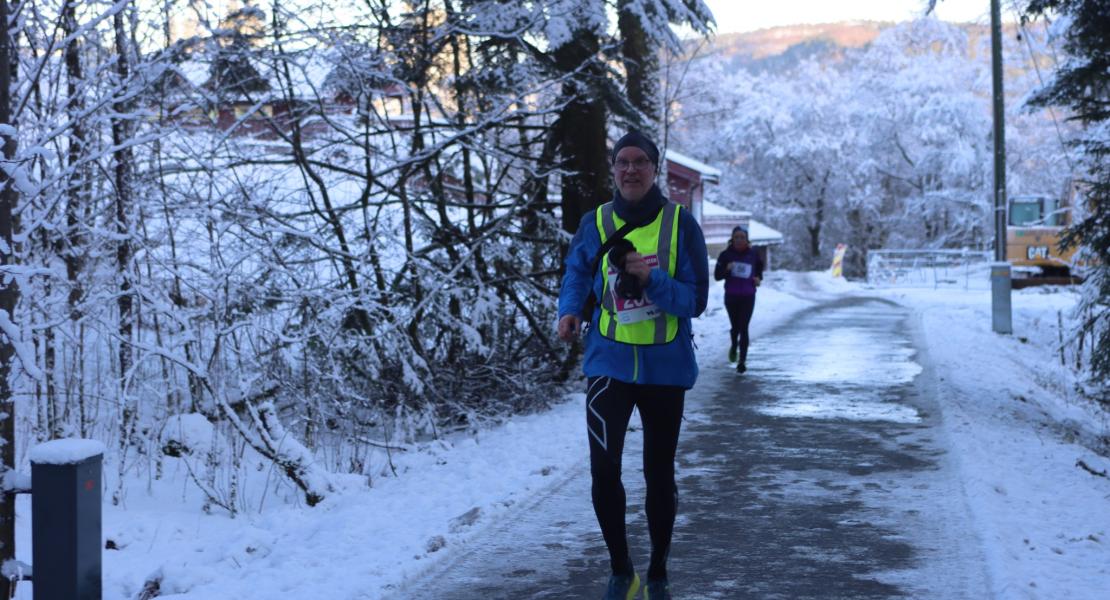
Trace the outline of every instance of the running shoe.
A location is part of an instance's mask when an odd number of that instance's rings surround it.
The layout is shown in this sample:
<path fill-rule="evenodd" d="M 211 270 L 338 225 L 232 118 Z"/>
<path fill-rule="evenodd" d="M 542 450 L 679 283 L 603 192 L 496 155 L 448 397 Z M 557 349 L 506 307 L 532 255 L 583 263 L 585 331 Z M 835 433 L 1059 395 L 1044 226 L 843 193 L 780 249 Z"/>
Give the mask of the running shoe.
<path fill-rule="evenodd" d="M 729 362 L 733 363 L 737 362 L 738 358 L 738 348 L 736 344 L 734 344 L 730 347 L 728 356 L 729 358 Z"/>
<path fill-rule="evenodd" d="M 632 575 L 613 575 L 609 578 L 607 591 L 602 600 L 633 600 L 638 594 L 640 587 L 640 580 L 637 574 L 633 573 Z"/>
<path fill-rule="evenodd" d="M 664 580 L 649 580 L 644 590 L 644 600 L 673 600 L 670 591 L 668 581 Z"/>
<path fill-rule="evenodd" d="M 738 373 L 743 373 L 747 371 L 746 367 L 745 362 L 740 362 L 737 364 L 736 371 Z"/>

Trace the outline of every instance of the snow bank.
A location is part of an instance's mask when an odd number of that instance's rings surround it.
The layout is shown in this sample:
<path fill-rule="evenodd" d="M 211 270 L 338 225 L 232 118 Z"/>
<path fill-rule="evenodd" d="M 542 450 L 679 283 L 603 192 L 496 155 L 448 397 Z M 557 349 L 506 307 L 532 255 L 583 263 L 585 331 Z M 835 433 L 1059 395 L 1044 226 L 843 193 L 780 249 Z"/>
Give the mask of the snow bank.
<path fill-rule="evenodd" d="M 1014 335 L 998 335 L 991 332 L 990 291 L 916 290 L 889 290 L 884 293 L 916 310 L 929 356 L 953 458 L 961 472 L 967 498 L 986 555 L 995 598 L 1050 599 L 1104 599 L 1110 585 L 1110 479 L 1089 474 L 1080 463 L 1106 473 L 1110 460 L 1087 447 L 1110 438 L 1107 413 L 1076 395 L 1070 371 L 1061 366 L 1058 351 L 1058 314 L 1066 314 L 1077 298 L 1070 288 L 1034 288 L 1013 292 Z"/>
<path fill-rule="evenodd" d="M 486 527 L 508 518 L 541 490 L 585 469 L 588 448 L 584 427 L 584 395 L 572 393 L 565 402 L 544 413 L 513 417 L 498 428 L 393 451 L 392 466 L 384 462 L 372 465 L 373 479 L 357 475 L 334 475 L 338 490 L 317 507 L 307 508 L 283 480 L 248 451 L 243 461 L 252 481 L 242 487 L 241 512 L 233 520 L 220 511 L 208 515 L 199 510 L 204 498 L 189 481 L 181 459 L 166 459 L 164 480 L 136 480 L 123 506 L 104 506 L 104 535 L 113 548 L 104 552 L 104 600 L 134 600 L 147 581 L 157 581 L 162 595 L 181 600 L 261 600 L 279 597 L 350 599 L 383 597 L 390 586 L 420 574 L 468 546 L 467 541 Z M 208 433 L 201 423 L 190 415 L 174 418 L 171 438 L 203 442 Z M 16 598 L 31 600 L 29 587 Z M 31 546 L 24 540 L 21 551 Z"/>
<path fill-rule="evenodd" d="M 37 445 L 30 450 L 29 458 L 32 463 L 43 465 L 60 465 L 75 464 L 105 453 L 105 447 L 100 441 L 85 439 L 60 439 Z"/>

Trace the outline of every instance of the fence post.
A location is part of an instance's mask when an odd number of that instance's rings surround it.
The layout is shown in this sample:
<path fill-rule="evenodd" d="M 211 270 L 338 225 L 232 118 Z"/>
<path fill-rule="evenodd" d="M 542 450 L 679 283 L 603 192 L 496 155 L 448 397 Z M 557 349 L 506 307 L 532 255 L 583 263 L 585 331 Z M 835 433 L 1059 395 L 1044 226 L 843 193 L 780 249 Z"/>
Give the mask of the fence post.
<path fill-rule="evenodd" d="M 39 444 L 30 451 L 32 492 L 33 588 L 33 600 L 102 600 L 101 540 L 102 536 L 102 460 L 105 446 L 93 440 L 65 439 Z"/>

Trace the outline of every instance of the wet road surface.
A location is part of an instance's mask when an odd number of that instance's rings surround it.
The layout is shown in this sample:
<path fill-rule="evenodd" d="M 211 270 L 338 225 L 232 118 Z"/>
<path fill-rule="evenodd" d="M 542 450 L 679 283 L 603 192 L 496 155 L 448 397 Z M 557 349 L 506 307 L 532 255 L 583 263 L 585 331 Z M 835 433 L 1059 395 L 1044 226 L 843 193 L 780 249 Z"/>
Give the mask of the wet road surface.
<path fill-rule="evenodd" d="M 675 598 L 780 599 L 987 598 L 989 594 L 978 543 L 969 525 L 962 491 L 945 454 L 936 406 L 922 380 L 907 311 L 883 300 L 851 298 L 817 306 L 751 345 L 748 373 L 737 376 L 723 358 L 701 356 L 703 374 L 689 396 L 677 463 L 680 507 L 668 569 Z M 493 528 L 425 578 L 399 591 L 398 598 L 505 599 L 536 598 L 601 598 L 608 572 L 608 557 L 590 505 L 588 463 L 508 521 Z M 628 434 L 625 466 L 630 544 L 637 568 L 645 569 L 649 547 L 642 502 L 641 437 L 638 431 Z"/>

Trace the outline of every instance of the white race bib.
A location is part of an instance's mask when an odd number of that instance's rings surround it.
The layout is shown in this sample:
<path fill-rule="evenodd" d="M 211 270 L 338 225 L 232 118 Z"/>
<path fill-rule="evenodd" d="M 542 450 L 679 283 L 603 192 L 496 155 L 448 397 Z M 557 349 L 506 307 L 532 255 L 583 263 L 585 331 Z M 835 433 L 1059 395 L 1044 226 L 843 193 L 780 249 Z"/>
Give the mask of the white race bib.
<path fill-rule="evenodd" d="M 731 275 L 733 277 L 746 279 L 751 277 L 752 273 L 752 265 L 748 263 L 739 261 L 732 264 Z"/>
<path fill-rule="evenodd" d="M 615 285 L 618 272 L 614 266 L 610 264 L 608 275 L 610 291 L 616 311 L 616 318 L 619 323 L 625 325 L 655 319 L 662 315 L 662 310 L 648 299 L 645 293 L 640 299 L 627 300 L 617 295 Z M 642 257 L 651 268 L 655 268 L 659 265 L 658 255 L 650 255 Z"/>

